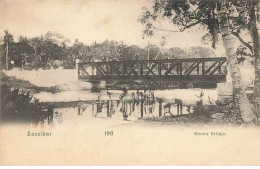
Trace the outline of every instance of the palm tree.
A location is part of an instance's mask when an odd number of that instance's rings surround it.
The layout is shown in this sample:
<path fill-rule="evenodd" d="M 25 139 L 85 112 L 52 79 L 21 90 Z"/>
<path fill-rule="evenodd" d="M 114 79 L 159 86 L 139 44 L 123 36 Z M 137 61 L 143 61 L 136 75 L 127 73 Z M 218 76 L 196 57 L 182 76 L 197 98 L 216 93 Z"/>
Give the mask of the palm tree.
<path fill-rule="evenodd" d="M 8 30 L 3 31 L 5 32 L 4 41 L 6 45 L 6 70 L 8 70 L 9 59 L 8 54 L 9 56 L 9 49 L 8 48 L 10 43 L 13 42 L 13 35 L 11 35 L 8 31 Z"/>

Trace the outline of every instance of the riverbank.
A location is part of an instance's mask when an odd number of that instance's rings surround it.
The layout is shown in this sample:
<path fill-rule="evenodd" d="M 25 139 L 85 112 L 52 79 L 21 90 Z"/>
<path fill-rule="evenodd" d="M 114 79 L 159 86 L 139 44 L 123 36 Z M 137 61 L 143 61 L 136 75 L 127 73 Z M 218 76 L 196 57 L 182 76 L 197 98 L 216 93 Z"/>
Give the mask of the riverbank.
<path fill-rule="evenodd" d="M 33 84 L 26 80 L 16 79 L 18 78 L 7 76 L 1 71 L 0 70 L 0 74 L 1 80 L 0 78 L 1 84 L 4 84 L 12 88 L 19 88 L 26 89 L 32 91 L 32 93 L 48 92 L 53 93 L 59 92 L 62 90 L 57 86 L 45 87 L 37 86 Z"/>

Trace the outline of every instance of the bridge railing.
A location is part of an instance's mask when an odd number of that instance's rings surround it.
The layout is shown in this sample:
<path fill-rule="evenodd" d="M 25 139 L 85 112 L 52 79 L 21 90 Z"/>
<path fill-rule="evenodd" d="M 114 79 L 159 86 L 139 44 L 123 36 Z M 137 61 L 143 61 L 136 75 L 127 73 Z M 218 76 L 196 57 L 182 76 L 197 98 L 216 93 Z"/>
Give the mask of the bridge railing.
<path fill-rule="evenodd" d="M 204 80 L 218 78 L 225 78 L 227 72 L 226 69 L 226 60 L 225 56 L 220 58 L 200 58 L 178 59 L 150 60 L 142 60 L 120 61 L 98 62 L 84 62 L 78 63 L 78 75 L 79 79 L 86 80 L 136 80 L 185 80 L 192 79 L 197 80 L 202 79 Z"/>

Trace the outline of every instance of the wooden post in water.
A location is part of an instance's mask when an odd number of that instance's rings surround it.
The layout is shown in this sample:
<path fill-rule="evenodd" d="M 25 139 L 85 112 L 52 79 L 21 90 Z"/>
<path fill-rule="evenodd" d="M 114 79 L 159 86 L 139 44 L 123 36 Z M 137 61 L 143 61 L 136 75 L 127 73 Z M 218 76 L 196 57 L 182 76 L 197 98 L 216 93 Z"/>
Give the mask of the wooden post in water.
<path fill-rule="evenodd" d="M 92 117 L 94 114 L 94 102 L 92 100 Z"/>
<path fill-rule="evenodd" d="M 199 71 L 200 65 L 201 64 L 197 63 L 197 73 L 199 76 Z"/>
<path fill-rule="evenodd" d="M 177 114 L 179 117 L 179 110 L 180 112 L 179 106 L 179 102 L 177 102 Z"/>
<path fill-rule="evenodd" d="M 177 104 L 177 115 L 182 115 L 182 111 L 183 113 L 182 109 L 183 111 L 182 100 L 178 99 L 175 99 L 175 103 Z"/>
<path fill-rule="evenodd" d="M 96 111 L 95 118 L 99 112 L 99 103 L 101 102 L 97 102 L 96 105 Z"/>
<path fill-rule="evenodd" d="M 75 61 L 75 66 L 77 74 L 76 77 L 77 75 L 77 79 L 79 79 L 80 73 L 79 65 L 80 61 L 81 60 L 77 59 Z"/>
<path fill-rule="evenodd" d="M 143 104 L 144 102 L 142 98 L 141 103 L 141 107 L 140 105 L 141 109 L 140 111 L 141 113 L 141 120 L 143 117 Z"/>
<path fill-rule="evenodd" d="M 162 103 L 163 102 L 159 101 L 159 117 L 163 116 L 162 115 Z"/>
<path fill-rule="evenodd" d="M 78 115 L 82 115 L 80 113 L 80 107 L 78 107 Z"/>
<path fill-rule="evenodd" d="M 54 108 L 53 107 L 49 107 L 48 110 L 48 124 L 54 123 L 53 122 L 53 114 Z"/>
<path fill-rule="evenodd" d="M 182 100 L 180 100 L 180 112 L 181 116 L 183 113 L 183 109 Z"/>
<path fill-rule="evenodd" d="M 133 114 L 132 113 L 132 102 L 129 103 L 129 108 L 130 112 L 129 115 Z"/>
<path fill-rule="evenodd" d="M 107 100 L 107 117 L 110 117 L 110 110 L 109 112 L 110 105 L 109 107 L 110 102 L 111 101 Z"/>

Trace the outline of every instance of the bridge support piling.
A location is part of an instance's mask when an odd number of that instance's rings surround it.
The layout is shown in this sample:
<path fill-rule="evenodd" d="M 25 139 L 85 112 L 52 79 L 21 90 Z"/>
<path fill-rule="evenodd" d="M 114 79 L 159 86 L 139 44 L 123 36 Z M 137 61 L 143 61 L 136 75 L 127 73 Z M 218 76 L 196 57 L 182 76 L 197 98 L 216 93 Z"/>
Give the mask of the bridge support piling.
<path fill-rule="evenodd" d="M 90 83 L 92 84 L 91 88 L 91 92 L 100 92 L 101 90 L 101 88 L 100 81 L 94 81 Z"/>
<path fill-rule="evenodd" d="M 106 81 L 101 81 L 100 84 L 100 88 L 102 89 L 106 89 Z"/>

